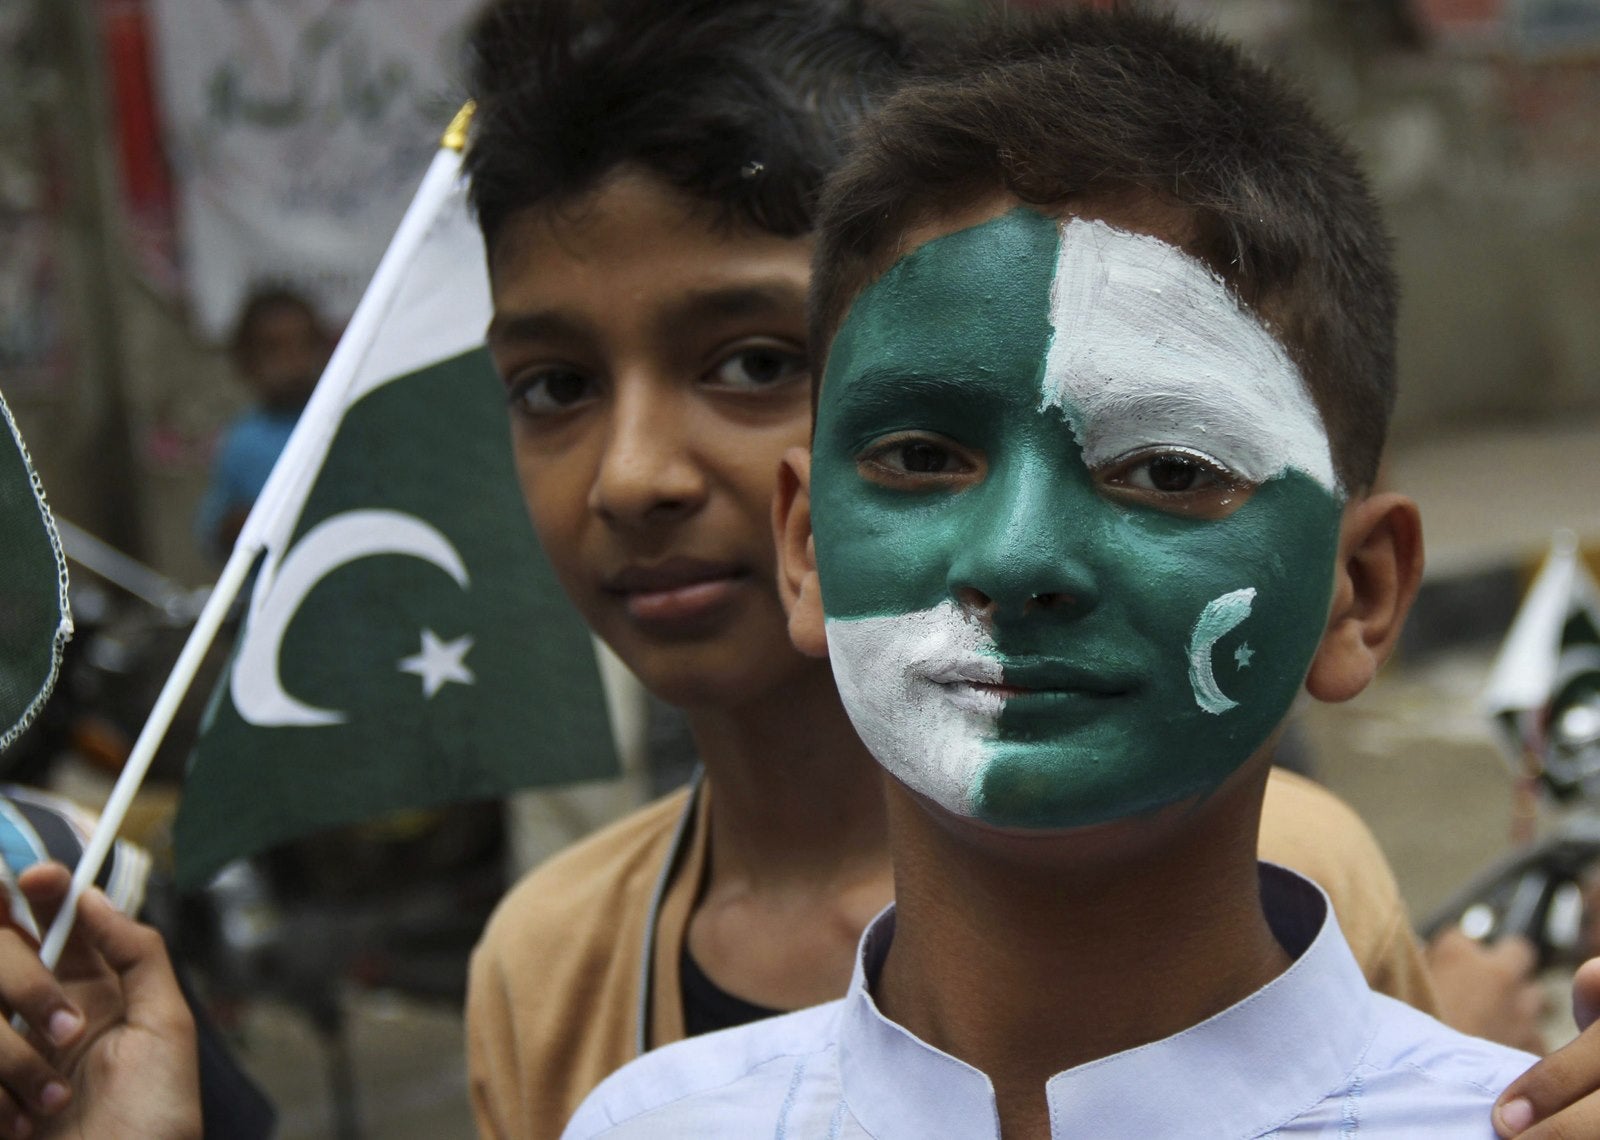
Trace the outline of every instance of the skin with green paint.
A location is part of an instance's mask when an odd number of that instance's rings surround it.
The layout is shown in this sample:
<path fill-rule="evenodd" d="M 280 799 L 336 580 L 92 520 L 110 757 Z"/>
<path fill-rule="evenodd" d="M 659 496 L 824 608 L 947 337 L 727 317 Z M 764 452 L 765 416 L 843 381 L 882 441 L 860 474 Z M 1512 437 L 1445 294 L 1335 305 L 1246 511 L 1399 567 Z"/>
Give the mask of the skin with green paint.
<path fill-rule="evenodd" d="M 1293 467 L 1254 488 L 1194 462 L 1205 440 L 1158 438 L 1091 471 L 1071 425 L 1073 408 L 1040 407 L 1043 370 L 1052 335 L 1049 292 L 1063 231 L 1057 219 L 1020 207 L 980 225 L 933 239 L 903 258 L 857 298 L 832 345 L 814 434 L 811 505 L 817 563 L 835 670 L 857 728 L 892 774 L 951 809 L 1002 827 L 1061 830 L 1134 816 L 1214 790 L 1272 734 L 1294 701 L 1326 623 L 1341 509 L 1337 495 Z M 939 718 L 906 721 L 905 688 L 885 682 L 882 652 L 866 666 L 858 643 L 836 635 L 875 628 L 862 621 L 941 608 L 964 614 L 1001 672 L 999 682 L 934 686 L 935 701 L 957 688 L 1003 704 L 989 726 L 953 744 L 925 738 L 943 731 Z M 1233 705 L 1219 713 L 1203 708 L 1191 675 L 1190 646 L 1209 603 L 1252 588 L 1248 614 L 1209 647 L 1216 685 Z M 969 785 L 952 794 L 947 774 L 926 772 L 924 758 L 942 745 L 972 750 Z"/>

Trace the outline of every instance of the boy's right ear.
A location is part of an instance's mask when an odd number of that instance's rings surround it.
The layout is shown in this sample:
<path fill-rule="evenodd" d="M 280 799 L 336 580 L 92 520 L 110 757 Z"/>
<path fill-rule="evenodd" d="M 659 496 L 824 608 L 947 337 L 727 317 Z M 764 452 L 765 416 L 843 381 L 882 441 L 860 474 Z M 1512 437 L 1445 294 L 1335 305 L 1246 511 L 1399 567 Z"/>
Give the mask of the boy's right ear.
<path fill-rule="evenodd" d="M 781 600 L 787 613 L 791 641 L 802 653 L 815 657 L 827 657 L 824 616 L 811 525 L 809 490 L 810 456 L 808 449 L 796 447 L 788 450 L 782 460 L 773 507 L 773 521 L 778 557 L 778 586 Z"/>

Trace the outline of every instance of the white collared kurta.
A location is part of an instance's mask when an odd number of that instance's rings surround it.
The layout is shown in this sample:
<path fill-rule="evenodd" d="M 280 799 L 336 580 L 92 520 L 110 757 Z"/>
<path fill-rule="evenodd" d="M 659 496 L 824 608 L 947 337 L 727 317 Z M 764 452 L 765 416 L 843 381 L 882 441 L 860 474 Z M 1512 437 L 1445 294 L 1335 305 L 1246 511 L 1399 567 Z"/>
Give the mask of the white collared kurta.
<path fill-rule="evenodd" d="M 1054 1138 L 1259 1137 L 1380 1138 L 1493 1137 L 1489 1111 L 1499 1091 L 1533 1062 L 1529 1055 L 1460 1034 L 1403 1004 L 1370 991 L 1320 888 L 1289 870 L 1262 863 L 1262 899 L 1275 933 L 1295 960 L 1286 972 L 1249 997 L 1185 1032 L 1057 1074 L 1046 1085 Z M 749 1140 L 756 1137 L 778 1140 L 999 1140 L 999 1124 L 992 1087 L 984 1073 L 918 1039 L 878 1011 L 870 990 L 894 934 L 893 907 L 874 920 L 863 937 L 850 990 L 841 1001 L 672 1045 L 644 1056 L 608 1079 L 585 1102 L 564 1133 L 565 1140 Z"/>

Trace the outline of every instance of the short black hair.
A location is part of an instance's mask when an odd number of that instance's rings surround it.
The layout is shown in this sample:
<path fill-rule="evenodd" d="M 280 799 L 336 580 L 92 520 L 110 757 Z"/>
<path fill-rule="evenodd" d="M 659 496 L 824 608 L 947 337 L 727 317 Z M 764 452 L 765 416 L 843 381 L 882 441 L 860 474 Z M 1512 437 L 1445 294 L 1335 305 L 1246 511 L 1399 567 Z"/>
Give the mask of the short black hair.
<path fill-rule="evenodd" d="M 904 84 L 858 134 L 858 145 L 830 183 L 821 209 L 811 308 L 814 374 L 820 376 L 826 348 L 855 295 L 899 256 L 906 232 L 1003 192 L 1045 209 L 1110 194 L 1143 194 L 1176 204 L 1193 217 L 1197 235 L 1190 246 L 1261 316 L 1296 362 L 1325 421 L 1340 482 L 1351 493 L 1373 484 L 1395 398 L 1395 329 L 1398 293 L 1387 230 L 1348 147 L 1284 83 L 1220 38 L 1159 15 L 1121 8 L 1110 12 L 1079 9 L 992 20 L 955 48 L 936 74 Z"/>
<path fill-rule="evenodd" d="M 822 179 L 841 159 L 848 137 L 863 115 L 907 73 L 917 55 L 915 29 L 927 21 L 915 10 L 847 0 L 503 0 L 481 16 L 470 39 L 470 90 L 476 104 L 465 161 L 472 204 L 489 251 L 508 216 L 530 207 L 548 207 L 583 196 L 620 166 L 638 166 L 715 209 L 718 218 L 793 238 L 810 233 Z"/>

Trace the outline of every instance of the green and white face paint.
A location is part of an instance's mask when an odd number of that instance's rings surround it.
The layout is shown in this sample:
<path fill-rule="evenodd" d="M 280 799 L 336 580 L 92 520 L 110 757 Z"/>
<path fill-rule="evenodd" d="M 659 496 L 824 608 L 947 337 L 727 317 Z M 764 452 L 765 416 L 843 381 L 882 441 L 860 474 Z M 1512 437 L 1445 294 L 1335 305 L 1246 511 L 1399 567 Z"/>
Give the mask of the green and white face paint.
<path fill-rule="evenodd" d="M 1212 791 L 1267 739 L 1293 702 L 1325 625 L 1342 503 L 1325 430 L 1297 370 L 1273 337 L 1206 266 L 1164 241 L 1088 220 L 1057 221 L 1026 208 L 921 245 L 857 298 L 831 349 L 813 447 L 811 510 L 832 665 L 847 711 L 870 750 L 896 778 L 951 811 L 1005 827 L 1070 828 L 1131 816 Z"/>

